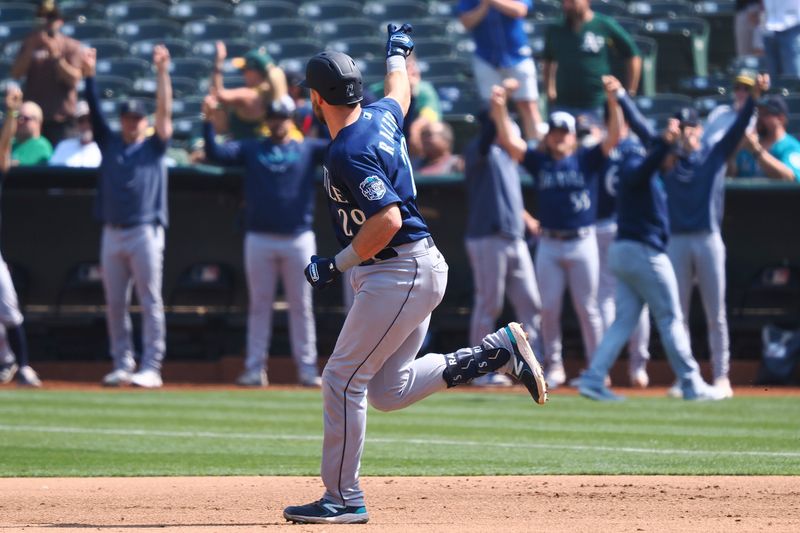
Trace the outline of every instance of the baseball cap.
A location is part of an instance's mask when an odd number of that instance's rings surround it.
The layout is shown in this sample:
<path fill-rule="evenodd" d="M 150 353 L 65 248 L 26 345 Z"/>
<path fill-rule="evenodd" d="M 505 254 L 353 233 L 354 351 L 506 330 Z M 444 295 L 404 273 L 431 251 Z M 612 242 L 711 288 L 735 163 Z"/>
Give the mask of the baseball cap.
<path fill-rule="evenodd" d="M 570 114 L 563 111 L 557 111 L 550 114 L 548 123 L 551 130 L 554 129 L 562 129 L 567 130 L 569 133 L 576 134 L 576 119 Z"/>
<path fill-rule="evenodd" d="M 144 101 L 135 99 L 133 99 L 122 103 L 120 106 L 119 111 L 120 116 L 127 114 L 131 114 L 136 115 L 143 117 L 147 116 L 149 113 L 148 107 Z"/>
<path fill-rule="evenodd" d="M 63 20 L 63 17 L 57 5 L 56 4 L 55 0 L 43 0 L 40 4 L 37 10 L 36 14 L 37 18 L 45 19 L 50 20 Z"/>
<path fill-rule="evenodd" d="M 363 98 L 363 83 L 361 74 L 353 59 L 348 55 L 340 52 L 332 51 L 324 51 L 312 57 L 308 62 L 306 68 L 306 78 L 299 85 L 303 87 L 316 90 L 326 102 L 332 105 L 346 105 L 361 102 Z"/>
<path fill-rule="evenodd" d="M 743 68 L 738 70 L 734 78 L 734 84 L 739 84 L 744 85 L 751 88 L 755 86 L 757 77 L 757 72 L 751 69 Z"/>
<path fill-rule="evenodd" d="M 89 115 L 90 113 L 89 107 L 86 101 L 81 100 L 76 103 L 75 117 L 78 118 Z"/>
<path fill-rule="evenodd" d="M 672 116 L 680 121 L 680 127 L 688 126 L 693 127 L 698 126 L 700 122 L 699 117 L 697 110 L 691 107 L 682 107 Z"/>
<path fill-rule="evenodd" d="M 266 119 L 288 119 L 292 117 L 296 109 L 295 103 L 291 97 L 286 95 L 281 98 L 271 102 L 267 111 Z"/>
<path fill-rule="evenodd" d="M 788 115 L 789 113 L 788 107 L 782 96 L 778 95 L 772 95 L 761 98 L 757 103 L 759 109 L 773 115 Z"/>
<path fill-rule="evenodd" d="M 265 51 L 262 47 L 248 52 L 242 57 L 237 57 L 232 60 L 232 64 L 237 68 L 244 70 L 248 70 L 248 69 L 266 72 L 269 65 L 274 63 L 274 61 L 270 54 Z"/>

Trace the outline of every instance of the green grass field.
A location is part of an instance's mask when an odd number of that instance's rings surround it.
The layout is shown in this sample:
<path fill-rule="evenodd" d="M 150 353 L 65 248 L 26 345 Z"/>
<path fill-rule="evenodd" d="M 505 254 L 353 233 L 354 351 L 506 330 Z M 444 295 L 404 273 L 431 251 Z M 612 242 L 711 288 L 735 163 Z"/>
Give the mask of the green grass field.
<path fill-rule="evenodd" d="M 556 396 L 543 408 L 533 405 L 527 396 L 512 394 L 439 394 L 405 410 L 387 414 L 371 410 L 361 475 L 622 474 L 703 474 L 800 475 L 800 400 L 796 397 L 739 397 L 724 402 L 692 403 L 662 398 L 630 399 L 622 404 L 600 404 L 571 396 Z M 318 475 L 321 449 L 322 409 L 319 391 L 118 391 L 106 392 L 5 390 L 0 390 L 0 476 L 273 475 Z"/>

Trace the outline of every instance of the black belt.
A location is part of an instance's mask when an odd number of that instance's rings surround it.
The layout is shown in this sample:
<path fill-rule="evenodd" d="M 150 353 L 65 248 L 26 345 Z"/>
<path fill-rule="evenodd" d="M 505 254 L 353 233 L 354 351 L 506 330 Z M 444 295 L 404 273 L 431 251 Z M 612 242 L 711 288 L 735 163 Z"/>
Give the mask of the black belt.
<path fill-rule="evenodd" d="M 572 240 L 585 237 L 589 235 L 591 231 L 591 227 L 582 227 L 577 229 L 567 230 L 556 230 L 542 229 L 542 236 L 548 238 L 558 240 Z"/>
<path fill-rule="evenodd" d="M 368 266 L 374 264 L 379 261 L 390 259 L 398 256 L 399 254 L 393 247 L 388 247 L 381 250 L 375 254 L 372 258 L 363 262 L 358 266 Z M 434 246 L 434 242 L 432 237 L 428 236 L 425 240 L 429 248 Z M 411 241 L 414 242 L 419 242 L 417 241 Z"/>

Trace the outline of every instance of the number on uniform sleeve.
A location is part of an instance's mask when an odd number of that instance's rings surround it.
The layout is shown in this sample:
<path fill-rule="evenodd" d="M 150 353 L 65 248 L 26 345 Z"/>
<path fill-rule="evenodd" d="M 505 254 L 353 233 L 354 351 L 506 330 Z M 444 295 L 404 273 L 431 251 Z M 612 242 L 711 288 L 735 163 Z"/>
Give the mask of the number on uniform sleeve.
<path fill-rule="evenodd" d="M 591 200 L 588 192 L 584 190 L 585 191 L 577 191 L 570 193 L 570 199 L 573 208 L 573 212 L 577 213 L 591 209 Z"/>
<path fill-rule="evenodd" d="M 401 137 L 401 157 L 404 163 L 408 169 L 412 185 L 413 197 L 416 198 L 417 192 L 414 176 L 406 141 L 405 137 Z"/>
<path fill-rule="evenodd" d="M 353 209 L 348 213 L 345 209 L 339 208 L 337 211 L 341 221 L 343 233 L 348 237 L 354 237 L 354 226 L 362 226 L 366 220 L 366 217 L 363 211 L 359 209 Z"/>

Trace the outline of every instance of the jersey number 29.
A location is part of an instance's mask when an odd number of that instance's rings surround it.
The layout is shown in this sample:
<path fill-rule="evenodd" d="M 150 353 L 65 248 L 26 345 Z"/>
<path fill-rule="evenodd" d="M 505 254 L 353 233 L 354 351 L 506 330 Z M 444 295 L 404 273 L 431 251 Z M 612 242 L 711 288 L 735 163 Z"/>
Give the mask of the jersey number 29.
<path fill-rule="evenodd" d="M 366 217 L 363 211 L 359 209 L 353 209 L 348 212 L 344 209 L 340 208 L 337 211 L 341 221 L 343 233 L 348 237 L 354 237 L 354 226 L 362 226 L 366 220 Z"/>

